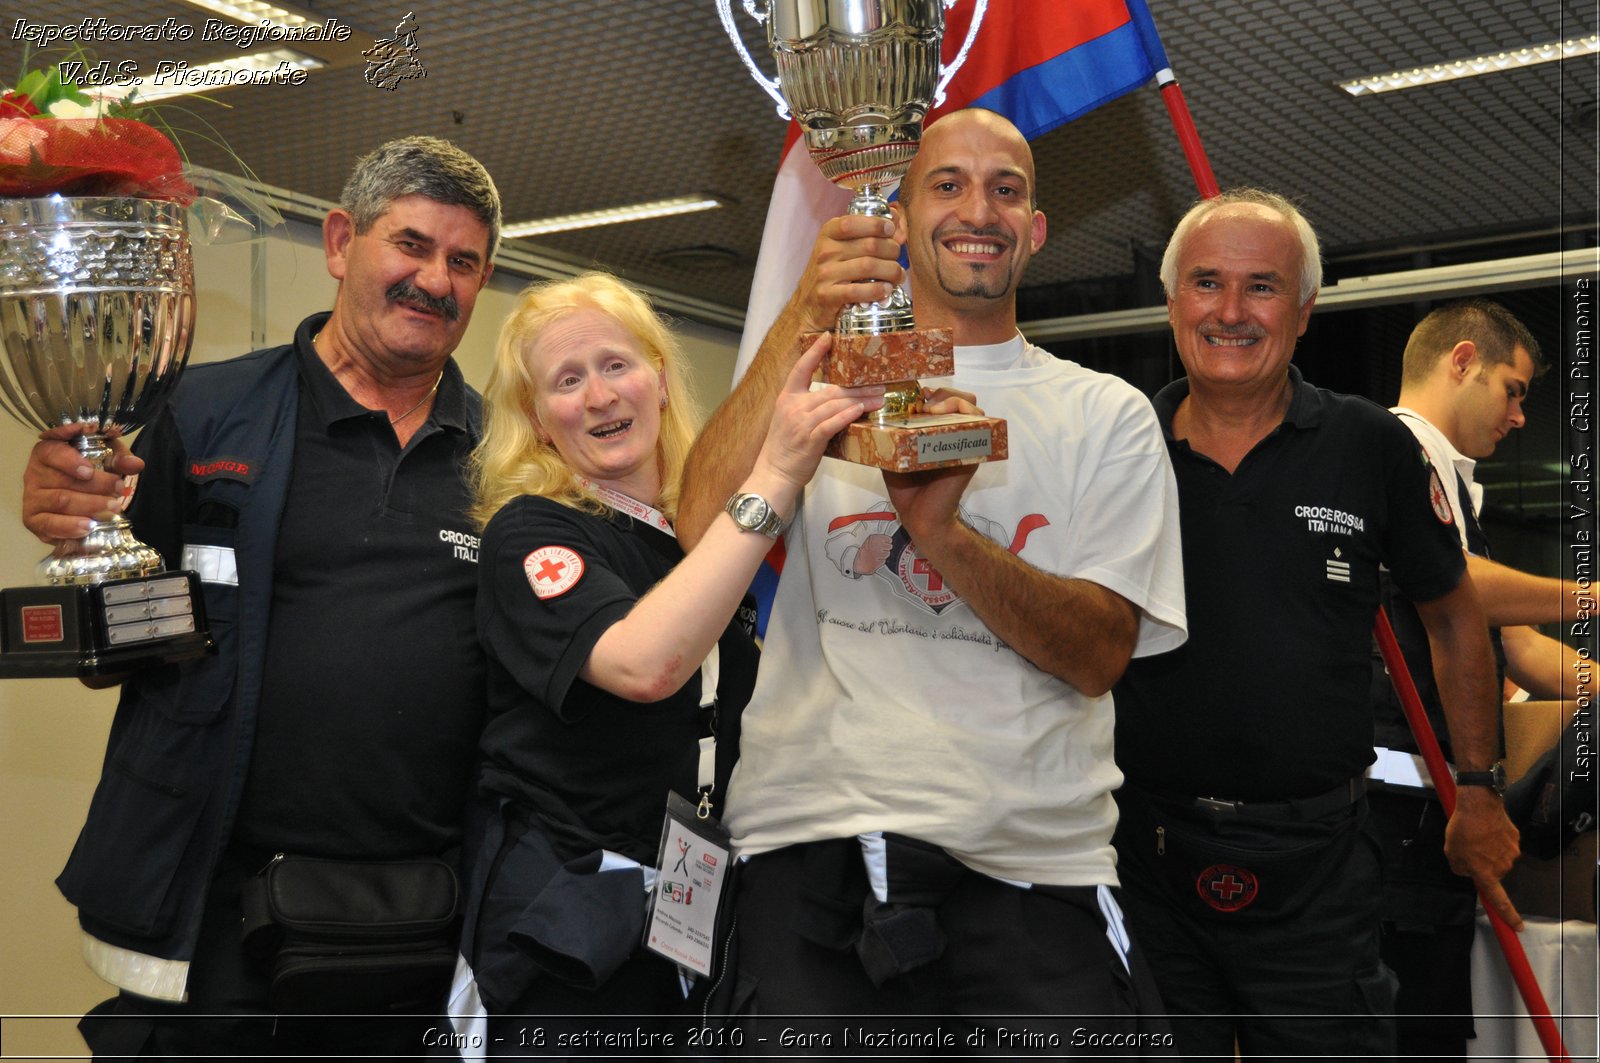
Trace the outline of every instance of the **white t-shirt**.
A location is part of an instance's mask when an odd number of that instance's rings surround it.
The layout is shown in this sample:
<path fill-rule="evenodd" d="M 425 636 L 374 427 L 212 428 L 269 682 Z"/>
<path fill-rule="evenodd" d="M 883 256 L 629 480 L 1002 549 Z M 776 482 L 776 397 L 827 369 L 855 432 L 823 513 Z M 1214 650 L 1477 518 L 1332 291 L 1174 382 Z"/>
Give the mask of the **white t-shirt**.
<path fill-rule="evenodd" d="M 1430 463 L 1439 473 L 1463 550 L 1469 550 L 1467 539 L 1467 522 L 1459 509 L 1459 496 L 1455 475 L 1466 485 L 1475 517 L 1481 512 L 1484 490 L 1474 481 L 1475 460 L 1462 455 L 1433 423 L 1415 411 L 1399 405 L 1390 409 L 1410 430 L 1422 446 Z"/>
<path fill-rule="evenodd" d="M 730 786 L 728 824 L 742 853 L 754 854 L 793 844 L 889 830 L 942 846 L 968 866 L 995 877 L 1041 884 L 1117 884 L 1110 837 L 1117 817 L 1111 793 L 1123 778 L 1113 761 L 1112 696 L 1090 697 L 1034 666 L 999 641 L 914 550 L 898 526 L 879 470 L 825 458 L 791 529 L 754 695 L 743 715 L 740 761 Z M 957 348 L 954 385 L 975 394 L 983 410 L 1008 420 L 1009 460 L 981 464 L 961 501 L 964 519 L 1044 572 L 1093 581 L 1122 595 L 1141 610 L 1136 656 L 1171 650 L 1186 638 L 1177 493 L 1163 438 L 1148 400 L 1123 380 L 1056 359 L 1016 337 L 1008 344 Z"/>

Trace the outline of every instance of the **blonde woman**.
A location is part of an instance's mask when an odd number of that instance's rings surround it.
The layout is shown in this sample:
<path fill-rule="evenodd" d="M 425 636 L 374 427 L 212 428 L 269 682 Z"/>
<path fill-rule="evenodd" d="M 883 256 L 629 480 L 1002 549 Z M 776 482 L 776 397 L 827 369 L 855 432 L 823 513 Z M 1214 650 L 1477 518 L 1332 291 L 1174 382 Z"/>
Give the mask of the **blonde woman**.
<path fill-rule="evenodd" d="M 526 1053 L 515 1032 L 528 1024 L 492 1016 L 587 1014 L 657 1015 L 681 1009 L 685 998 L 675 966 L 640 947 L 647 871 L 655 862 L 668 790 L 698 800 L 700 739 L 716 731 L 720 779 L 725 781 L 738 715 L 753 685 L 755 651 L 746 631 L 732 620 L 755 571 L 815 470 L 827 439 L 879 400 L 831 388 L 809 388 L 824 342 L 803 357 L 783 388 L 760 457 L 737 497 L 744 525 L 724 514 L 688 558 L 679 550 L 672 529 L 680 475 L 696 422 L 678 347 L 644 298 L 609 275 L 591 274 L 527 290 L 503 326 L 485 399 L 487 427 L 473 459 L 476 520 L 483 526 L 477 620 L 489 663 L 489 709 L 478 785 L 489 816 L 474 875 L 463 952 L 489 1016 L 489 1038 Z M 705 663 L 716 647 L 716 691 L 702 689 Z M 715 804 L 723 791 L 720 782 L 707 791 Z"/>

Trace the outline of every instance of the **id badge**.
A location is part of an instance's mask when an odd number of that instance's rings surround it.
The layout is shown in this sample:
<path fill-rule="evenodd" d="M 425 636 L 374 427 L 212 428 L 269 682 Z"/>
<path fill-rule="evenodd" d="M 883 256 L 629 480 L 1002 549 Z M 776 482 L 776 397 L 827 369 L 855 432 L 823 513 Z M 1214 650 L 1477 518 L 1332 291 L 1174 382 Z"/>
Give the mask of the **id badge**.
<path fill-rule="evenodd" d="M 717 916 L 727 875 L 731 871 L 730 835 L 715 817 L 700 818 L 695 805 L 676 793 L 669 793 L 643 945 L 686 969 L 707 977 L 711 974 Z"/>

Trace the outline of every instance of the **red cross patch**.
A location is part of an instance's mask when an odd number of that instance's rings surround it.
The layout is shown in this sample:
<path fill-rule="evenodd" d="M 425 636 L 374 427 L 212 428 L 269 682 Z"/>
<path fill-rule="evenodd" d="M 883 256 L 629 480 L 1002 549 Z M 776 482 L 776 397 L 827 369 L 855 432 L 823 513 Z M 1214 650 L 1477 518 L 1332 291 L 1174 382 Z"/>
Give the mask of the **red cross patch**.
<path fill-rule="evenodd" d="M 1437 469 L 1430 467 L 1430 481 L 1429 488 L 1431 505 L 1436 516 L 1443 524 L 1453 524 L 1453 515 L 1446 490 L 1441 480 Z"/>
<path fill-rule="evenodd" d="M 567 548 L 558 546 L 545 546 L 531 552 L 524 558 L 523 567 L 531 587 L 537 597 L 542 600 L 558 597 L 576 585 L 585 570 L 583 560 L 577 553 Z"/>
<path fill-rule="evenodd" d="M 1196 888 L 1202 900 L 1213 909 L 1223 912 L 1233 912 L 1247 907 L 1257 898 L 1259 887 L 1256 875 L 1247 869 L 1232 865 L 1218 864 L 1207 868 L 1196 878 Z"/>

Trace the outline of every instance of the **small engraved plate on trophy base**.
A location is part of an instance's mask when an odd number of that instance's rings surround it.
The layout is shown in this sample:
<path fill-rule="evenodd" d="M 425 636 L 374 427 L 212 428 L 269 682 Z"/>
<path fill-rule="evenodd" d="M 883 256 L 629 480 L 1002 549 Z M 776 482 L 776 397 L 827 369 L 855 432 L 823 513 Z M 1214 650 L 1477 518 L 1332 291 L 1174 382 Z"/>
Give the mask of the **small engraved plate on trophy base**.
<path fill-rule="evenodd" d="M 108 581 L 100 584 L 11 588 L 0 591 L 0 678 L 51 677 L 84 677 L 122 673 L 139 667 L 200 657 L 216 651 L 208 632 L 198 577 L 188 572 L 167 572 L 152 576 Z"/>
<path fill-rule="evenodd" d="M 868 420 L 854 422 L 831 441 L 825 453 L 836 458 L 898 472 L 917 472 L 964 464 L 1003 460 L 1008 456 L 1007 426 L 1004 419 L 962 414 L 922 414 L 880 423 Z"/>

